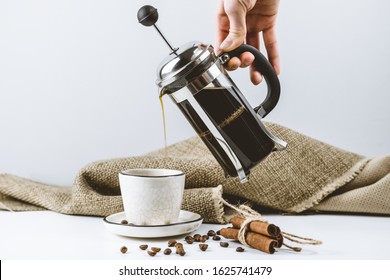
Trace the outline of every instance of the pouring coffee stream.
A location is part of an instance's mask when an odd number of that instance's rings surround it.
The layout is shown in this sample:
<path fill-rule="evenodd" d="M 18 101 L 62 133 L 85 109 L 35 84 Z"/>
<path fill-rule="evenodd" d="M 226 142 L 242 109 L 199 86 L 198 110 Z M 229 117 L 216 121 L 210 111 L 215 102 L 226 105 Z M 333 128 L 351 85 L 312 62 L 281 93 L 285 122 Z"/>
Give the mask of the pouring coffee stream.
<path fill-rule="evenodd" d="M 157 83 L 161 101 L 164 94 L 168 95 L 178 107 L 224 170 L 226 177 L 238 177 L 241 183 L 247 182 L 251 169 L 267 157 L 271 152 L 285 149 L 287 145 L 284 141 L 271 134 L 266 128 L 261 121 L 276 105 L 279 99 L 280 91 L 280 84 L 277 76 L 273 68 L 266 58 L 255 48 L 244 44 L 232 51 L 216 55 L 212 46 L 195 41 L 184 44 L 178 48 L 173 48 L 157 26 L 158 13 L 156 8 L 146 5 L 139 9 L 137 16 L 140 23 L 146 26 L 154 26 L 167 44 L 171 51 L 169 55 L 162 61 L 157 70 Z M 248 51 L 255 55 L 254 66 L 262 74 L 268 86 L 268 92 L 264 101 L 254 109 L 245 98 L 228 74 L 224 66 L 231 57 L 238 57 L 243 53 Z"/>

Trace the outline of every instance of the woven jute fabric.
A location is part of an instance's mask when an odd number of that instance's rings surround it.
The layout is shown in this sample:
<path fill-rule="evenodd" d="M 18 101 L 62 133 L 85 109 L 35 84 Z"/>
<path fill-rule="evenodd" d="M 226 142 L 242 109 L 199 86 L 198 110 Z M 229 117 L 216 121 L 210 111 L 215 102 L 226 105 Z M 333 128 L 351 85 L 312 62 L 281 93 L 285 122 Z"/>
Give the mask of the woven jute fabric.
<path fill-rule="evenodd" d="M 166 168 L 182 170 L 186 175 L 186 187 L 182 208 L 201 214 L 206 222 L 215 223 L 225 223 L 226 219 L 222 197 L 233 197 L 242 202 L 248 202 L 252 205 L 285 212 L 298 213 L 306 210 L 379 214 L 390 215 L 390 156 L 367 158 L 322 142 L 277 124 L 265 123 L 268 129 L 288 143 L 288 149 L 273 153 L 259 165 L 252 169 L 248 183 L 242 184 L 235 178 L 225 179 L 223 171 L 204 144 L 197 136 L 170 146 L 165 153 L 163 149 L 141 156 L 112 159 L 94 162 L 82 168 L 76 176 L 73 186 L 69 187 L 55 186 L 33 181 L 10 174 L 0 174 L 0 208 L 13 211 L 41 210 L 46 209 L 66 214 L 104 216 L 123 211 L 118 178 L 118 173 L 122 170 L 133 168 Z"/>
<path fill-rule="evenodd" d="M 312 210 L 323 211 L 335 211 L 355 213 L 384 214 L 390 214 L 390 174 L 389 170 L 390 162 L 390 157 L 379 157 L 369 161 L 356 178 L 334 192 L 319 204 L 313 207 Z"/>

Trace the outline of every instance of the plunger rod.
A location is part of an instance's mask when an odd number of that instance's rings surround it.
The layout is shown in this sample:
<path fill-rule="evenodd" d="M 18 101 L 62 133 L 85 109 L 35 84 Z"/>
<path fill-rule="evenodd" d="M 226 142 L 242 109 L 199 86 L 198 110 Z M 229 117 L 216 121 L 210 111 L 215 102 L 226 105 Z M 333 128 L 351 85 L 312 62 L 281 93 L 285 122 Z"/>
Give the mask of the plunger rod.
<path fill-rule="evenodd" d="M 161 36 L 168 46 L 172 51 L 172 52 L 176 54 L 177 48 L 173 48 L 172 46 L 163 34 L 156 24 L 153 24 L 153 25 L 157 31 Z"/>

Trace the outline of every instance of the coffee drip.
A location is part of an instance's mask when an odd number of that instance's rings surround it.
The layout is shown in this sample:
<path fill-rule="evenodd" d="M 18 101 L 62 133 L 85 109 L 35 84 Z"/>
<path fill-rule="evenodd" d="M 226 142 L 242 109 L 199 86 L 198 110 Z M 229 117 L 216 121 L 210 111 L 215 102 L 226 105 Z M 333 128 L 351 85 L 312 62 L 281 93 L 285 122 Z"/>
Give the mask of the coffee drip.
<path fill-rule="evenodd" d="M 165 93 L 162 91 L 159 95 L 159 99 L 161 108 L 162 116 L 163 129 L 164 137 L 164 157 L 166 157 L 168 156 L 167 149 L 167 131 L 166 126 L 165 109 L 163 97 Z"/>

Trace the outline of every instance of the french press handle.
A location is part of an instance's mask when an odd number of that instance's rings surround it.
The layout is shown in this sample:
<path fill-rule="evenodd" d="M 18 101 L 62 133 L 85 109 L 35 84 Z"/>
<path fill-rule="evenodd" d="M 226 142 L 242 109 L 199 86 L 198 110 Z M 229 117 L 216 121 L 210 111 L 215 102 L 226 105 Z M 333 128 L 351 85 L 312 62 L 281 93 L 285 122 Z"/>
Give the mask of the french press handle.
<path fill-rule="evenodd" d="M 267 90 L 267 95 L 263 102 L 258 106 L 254 108 L 255 112 L 263 118 L 270 112 L 274 109 L 278 102 L 280 95 L 281 88 L 280 87 L 280 83 L 276 73 L 274 69 L 265 56 L 261 54 L 259 50 L 250 45 L 244 44 L 232 51 L 223 53 L 219 55 L 222 58 L 227 55 L 229 59 L 233 57 L 238 57 L 245 52 L 249 52 L 253 54 L 255 58 L 253 64 L 256 70 L 260 72 L 263 76 L 267 84 L 268 92 Z M 226 63 L 228 60 L 223 62 Z"/>

